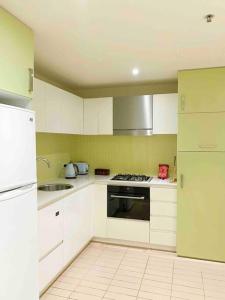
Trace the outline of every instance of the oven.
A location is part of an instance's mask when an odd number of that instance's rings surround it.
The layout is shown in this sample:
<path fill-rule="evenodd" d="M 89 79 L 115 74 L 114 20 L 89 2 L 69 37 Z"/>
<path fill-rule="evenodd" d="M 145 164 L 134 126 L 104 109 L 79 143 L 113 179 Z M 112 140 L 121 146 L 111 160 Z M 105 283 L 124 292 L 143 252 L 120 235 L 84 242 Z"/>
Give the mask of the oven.
<path fill-rule="evenodd" d="M 107 187 L 107 216 L 113 218 L 135 219 L 138 220 L 145 220 L 150 221 L 150 187 L 123 186 L 109 185 Z"/>

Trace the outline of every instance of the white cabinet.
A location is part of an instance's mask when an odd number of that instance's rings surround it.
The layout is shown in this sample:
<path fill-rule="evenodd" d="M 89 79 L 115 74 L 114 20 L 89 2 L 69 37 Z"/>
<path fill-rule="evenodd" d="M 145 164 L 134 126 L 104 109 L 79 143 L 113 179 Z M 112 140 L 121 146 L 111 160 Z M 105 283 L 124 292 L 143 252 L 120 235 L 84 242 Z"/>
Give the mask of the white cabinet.
<path fill-rule="evenodd" d="M 150 191 L 150 242 L 151 246 L 156 248 L 159 247 L 170 247 L 174 248 L 176 245 L 176 215 L 177 207 L 176 201 L 177 197 L 177 193 L 176 189 L 172 188 L 164 188 L 152 187 Z"/>
<path fill-rule="evenodd" d="M 44 291 L 48 286 L 57 276 L 62 270 L 63 266 L 63 244 L 61 244 L 47 256 L 39 262 L 39 289 L 40 293 Z"/>
<path fill-rule="evenodd" d="M 32 108 L 36 113 L 36 131 L 39 132 L 63 133 L 72 134 L 82 134 L 83 130 L 83 99 L 77 96 L 56 87 L 38 79 L 34 79 L 34 93 L 32 103 Z"/>
<path fill-rule="evenodd" d="M 113 133 L 113 101 L 112 97 L 106 97 L 106 98 L 84 99 L 84 134 L 87 135 L 112 135 Z"/>
<path fill-rule="evenodd" d="M 42 209 L 38 211 L 38 224 L 39 246 L 39 291 L 42 292 L 51 282 L 57 275 L 61 270 L 63 266 L 63 251 L 62 253 L 63 245 L 63 210 L 61 201 Z"/>
<path fill-rule="evenodd" d="M 175 94 L 161 94 L 153 95 L 153 134 L 177 134 L 177 123 L 178 101 L 178 94 L 174 93 Z"/>
<path fill-rule="evenodd" d="M 94 186 L 91 185 L 79 190 L 57 202 L 39 210 L 39 228 L 38 226 L 39 234 L 39 289 L 41 293 L 56 277 L 62 270 L 79 252 L 93 237 L 93 190 Z"/>
<path fill-rule="evenodd" d="M 135 220 L 131 220 L 115 218 L 107 218 L 107 238 L 115 239 L 119 239 L 127 241 L 141 242 L 145 243 L 149 243 L 149 222 L 147 221 Z"/>
<path fill-rule="evenodd" d="M 94 185 L 95 190 L 94 197 L 94 236 L 96 237 L 105 238 L 107 237 L 106 230 L 107 210 L 107 186 L 105 185 L 98 184 Z"/>
<path fill-rule="evenodd" d="M 83 189 L 82 189 L 63 199 L 64 213 L 63 229 L 64 233 L 64 253 L 63 255 L 64 265 L 68 264 L 79 252 L 93 236 L 93 192 L 92 190 L 93 186 L 89 186 Z"/>
<path fill-rule="evenodd" d="M 47 83 L 46 83 L 43 81 L 36 79 L 34 79 L 34 90 L 32 102 L 32 108 L 36 113 L 36 119 L 35 117 L 36 125 L 36 131 L 39 132 L 46 132 L 47 128 L 46 125 L 47 118 L 46 103 L 46 98 L 45 96 L 46 92 L 45 92 L 48 87 Z"/>
<path fill-rule="evenodd" d="M 63 240 L 63 212 L 62 205 L 61 201 L 51 205 L 38 211 L 38 221 L 39 243 L 39 258 L 40 260 L 47 255 L 59 245 Z"/>

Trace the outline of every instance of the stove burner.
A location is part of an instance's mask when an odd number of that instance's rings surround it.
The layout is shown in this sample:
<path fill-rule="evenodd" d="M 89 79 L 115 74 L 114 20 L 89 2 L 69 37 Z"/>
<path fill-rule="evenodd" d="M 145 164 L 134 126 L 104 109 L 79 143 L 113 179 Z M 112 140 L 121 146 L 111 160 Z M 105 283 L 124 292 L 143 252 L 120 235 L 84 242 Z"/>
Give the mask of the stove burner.
<path fill-rule="evenodd" d="M 124 181 L 128 181 L 145 182 L 150 181 L 152 178 L 149 176 L 144 175 L 128 174 L 119 174 L 115 176 L 111 179 L 113 180 Z"/>

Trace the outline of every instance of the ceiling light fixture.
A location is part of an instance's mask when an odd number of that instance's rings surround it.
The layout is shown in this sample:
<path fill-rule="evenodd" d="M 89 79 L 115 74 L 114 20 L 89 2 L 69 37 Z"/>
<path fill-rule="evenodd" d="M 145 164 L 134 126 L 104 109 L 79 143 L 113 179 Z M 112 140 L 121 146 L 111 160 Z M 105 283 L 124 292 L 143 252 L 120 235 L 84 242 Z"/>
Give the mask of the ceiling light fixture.
<path fill-rule="evenodd" d="M 139 74 L 139 69 L 137 68 L 133 68 L 132 73 L 135 77 L 136 76 Z"/>
<path fill-rule="evenodd" d="M 211 23 L 213 19 L 215 16 L 212 14 L 207 14 L 205 17 L 207 23 Z"/>

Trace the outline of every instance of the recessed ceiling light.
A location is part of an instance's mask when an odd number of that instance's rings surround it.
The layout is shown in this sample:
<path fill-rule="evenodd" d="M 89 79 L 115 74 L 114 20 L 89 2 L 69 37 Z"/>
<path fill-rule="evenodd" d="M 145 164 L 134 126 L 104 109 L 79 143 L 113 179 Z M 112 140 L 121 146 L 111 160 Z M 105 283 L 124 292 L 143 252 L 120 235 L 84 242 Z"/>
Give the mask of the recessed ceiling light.
<path fill-rule="evenodd" d="M 139 69 L 137 68 L 133 68 L 132 73 L 135 77 L 136 76 L 139 74 Z"/>

